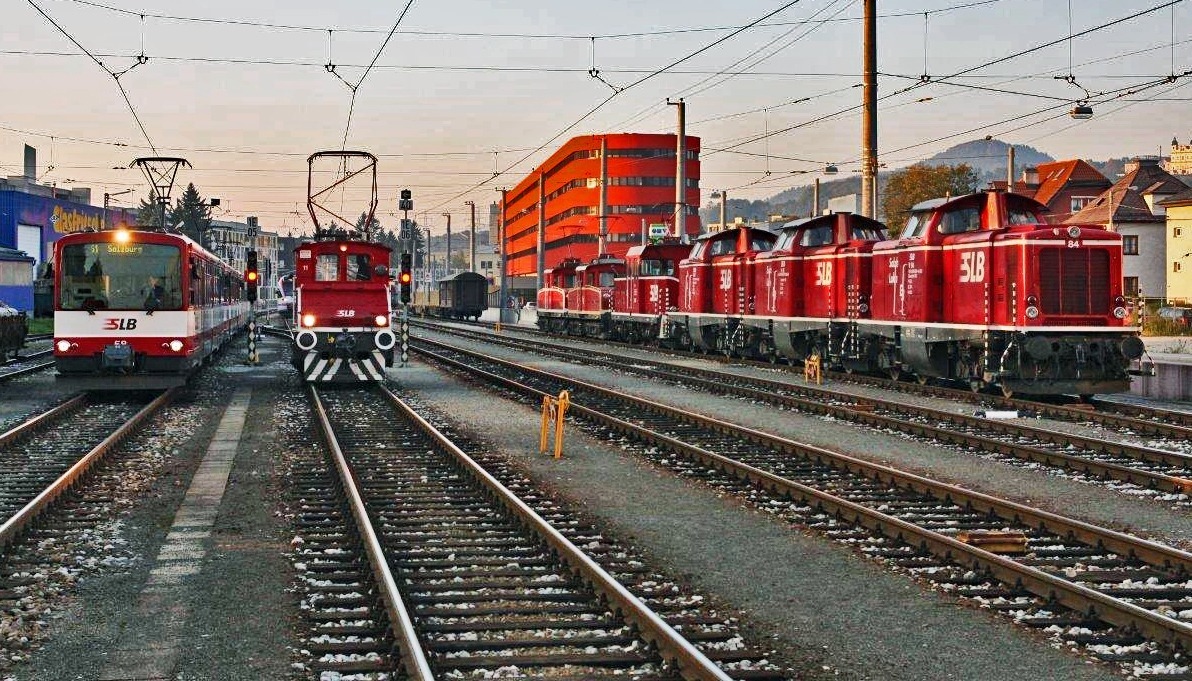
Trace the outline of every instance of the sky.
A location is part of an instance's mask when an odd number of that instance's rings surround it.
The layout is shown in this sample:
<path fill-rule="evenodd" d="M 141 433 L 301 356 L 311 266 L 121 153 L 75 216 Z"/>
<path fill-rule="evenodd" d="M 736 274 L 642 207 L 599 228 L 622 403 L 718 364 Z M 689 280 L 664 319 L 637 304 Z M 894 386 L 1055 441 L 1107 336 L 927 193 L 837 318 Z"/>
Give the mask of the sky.
<path fill-rule="evenodd" d="M 721 189 L 732 198 L 761 199 L 814 180 L 829 163 L 845 174 L 859 172 L 861 151 L 861 0 L 604 0 L 584 3 L 553 0 L 273 0 L 182 2 L 175 0 L 6 0 L 0 35 L 0 175 L 21 175 L 23 143 L 37 147 L 40 183 L 91 187 L 94 204 L 111 192 L 113 205 L 137 205 L 149 186 L 129 162 L 141 156 L 180 156 L 192 164 L 177 174 L 181 187 L 192 181 L 204 197 L 220 197 L 216 219 L 259 217 L 263 228 L 288 233 L 307 232 L 307 156 L 320 150 L 362 149 L 378 156 L 379 219 L 395 226 L 398 189 L 413 190 L 416 218 L 438 232 L 451 212 L 457 228 L 468 220 L 466 201 L 474 201 L 482 226 L 500 187 L 512 187 L 571 136 L 612 132 L 674 133 L 678 98 L 686 103 L 687 134 L 701 138 L 701 203 Z M 881 0 L 878 4 L 879 161 L 888 169 L 901 168 L 963 141 L 986 137 L 1032 146 L 1057 158 L 1104 158 L 1168 152 L 1172 138 L 1192 144 L 1192 0 Z M 350 185 L 337 198 L 345 215 L 360 215 L 367 193 Z M 1067 113 L 1082 99 L 1094 107 L 1094 118 L 1076 122 Z"/>

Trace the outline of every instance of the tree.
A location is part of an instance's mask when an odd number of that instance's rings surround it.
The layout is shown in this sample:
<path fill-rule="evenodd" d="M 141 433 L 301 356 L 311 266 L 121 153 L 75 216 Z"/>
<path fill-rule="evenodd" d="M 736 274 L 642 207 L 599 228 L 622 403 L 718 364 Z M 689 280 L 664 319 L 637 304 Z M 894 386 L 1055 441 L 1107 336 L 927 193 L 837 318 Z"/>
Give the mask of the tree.
<path fill-rule="evenodd" d="M 881 198 L 882 213 L 893 237 L 900 234 L 913 206 L 921 201 L 948 196 L 957 196 L 974 192 L 980 180 L 976 172 L 967 163 L 954 166 L 932 166 L 917 164 L 891 174 L 887 180 Z"/>
<path fill-rule="evenodd" d="M 381 227 L 381 223 L 374 215 L 367 229 L 373 240 L 376 240 Z M 366 213 L 362 212 L 355 224 L 355 229 L 362 237 L 366 232 L 365 223 L 368 217 Z"/>
<path fill-rule="evenodd" d="M 180 230 L 183 234 L 201 244 L 211 224 L 211 214 L 210 209 L 205 200 L 201 197 L 193 183 L 190 182 L 168 217 L 171 225 L 179 225 Z"/>
<path fill-rule="evenodd" d="M 137 213 L 136 223 L 138 226 L 153 227 L 158 227 L 161 223 L 161 217 L 160 208 L 155 190 L 151 189 L 148 198 L 141 201 Z"/>

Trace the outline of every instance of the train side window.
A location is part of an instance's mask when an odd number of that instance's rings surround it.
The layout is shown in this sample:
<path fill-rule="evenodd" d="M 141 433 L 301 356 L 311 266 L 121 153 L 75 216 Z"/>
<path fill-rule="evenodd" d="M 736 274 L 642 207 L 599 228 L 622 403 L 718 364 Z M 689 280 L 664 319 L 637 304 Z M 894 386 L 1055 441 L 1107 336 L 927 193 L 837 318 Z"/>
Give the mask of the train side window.
<path fill-rule="evenodd" d="M 734 253 L 736 243 L 735 239 L 729 239 L 725 238 L 712 242 L 709 255 L 713 257 L 723 255 Z"/>
<path fill-rule="evenodd" d="M 317 256 L 315 270 L 315 281 L 339 281 L 339 259 L 338 254 L 333 253 L 331 254 L 321 254 Z"/>
<path fill-rule="evenodd" d="M 346 259 L 346 270 L 347 280 L 352 281 L 368 281 L 371 275 L 369 254 L 359 253 L 348 255 Z"/>
<path fill-rule="evenodd" d="M 606 288 L 614 286 L 615 272 L 601 272 L 599 275 L 599 286 Z"/>
<path fill-rule="evenodd" d="M 807 230 L 803 234 L 801 245 L 811 247 L 825 245 L 832 243 L 832 225 L 826 225 Z"/>
<path fill-rule="evenodd" d="M 926 228 L 927 222 L 926 215 L 921 213 L 912 213 L 909 218 L 901 234 L 903 238 L 918 238 L 923 236 Z"/>

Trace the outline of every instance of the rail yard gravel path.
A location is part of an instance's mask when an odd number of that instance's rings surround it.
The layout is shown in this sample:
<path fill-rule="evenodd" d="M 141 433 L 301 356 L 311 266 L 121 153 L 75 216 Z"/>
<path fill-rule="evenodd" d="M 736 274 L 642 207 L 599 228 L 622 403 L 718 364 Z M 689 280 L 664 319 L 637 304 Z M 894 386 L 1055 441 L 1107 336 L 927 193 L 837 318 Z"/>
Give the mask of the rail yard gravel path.
<path fill-rule="evenodd" d="M 993 614 L 959 604 L 826 539 L 804 533 L 709 488 L 678 477 L 625 451 L 568 426 L 564 459 L 556 461 L 537 452 L 540 415 L 532 405 L 520 405 L 476 389 L 418 363 L 397 373 L 404 391 L 448 414 L 462 427 L 491 442 L 546 485 L 611 532 L 632 540 L 653 560 L 742 612 L 743 622 L 759 641 L 769 635 L 783 662 L 805 671 L 803 679 L 880 679 L 899 680 L 1120 679 L 1111 668 L 1053 649 L 1048 641 Z M 926 469 L 934 467 L 941 457 L 937 448 L 858 431 L 849 425 L 787 414 L 745 414 L 748 404 L 618 375 L 597 376 L 594 369 L 521 355 L 518 359 L 643 396 L 680 404 L 756 426 L 861 452 L 890 449 L 917 449 Z M 996 465 L 976 458 L 956 456 L 955 467 L 978 469 Z M 1037 487 L 1063 483 L 1083 492 L 1088 487 L 1045 478 Z"/>
<path fill-rule="evenodd" d="M 581 365 L 505 349 L 494 349 L 492 353 L 576 378 L 703 413 L 815 445 L 837 449 L 866 460 L 876 461 L 939 480 L 1003 497 L 1090 522 L 1133 533 L 1192 551 L 1192 520 L 1187 511 L 1159 501 L 1140 498 L 1070 478 L 1057 469 L 1017 462 L 1012 464 L 999 461 L 993 455 L 930 443 L 899 433 L 882 434 L 836 419 L 775 410 L 771 405 L 758 408 L 745 399 L 716 396 L 663 383 L 647 381 L 631 374 L 600 372 Z M 934 398 L 912 398 L 937 408 L 971 412 L 976 407 Z M 775 371 L 737 366 L 732 372 L 775 379 Z M 850 385 L 841 387 L 850 394 L 877 394 L 876 389 Z M 1105 432 L 1101 428 L 1064 425 L 1063 430 L 1073 430 L 1093 435 Z M 724 367 L 703 359 L 667 360 L 690 365 Z M 459 338 L 443 337 L 446 342 L 465 344 Z M 589 345 L 576 341 L 576 352 L 583 351 Z M 626 352 L 648 359 L 649 354 L 636 355 L 637 350 Z"/>

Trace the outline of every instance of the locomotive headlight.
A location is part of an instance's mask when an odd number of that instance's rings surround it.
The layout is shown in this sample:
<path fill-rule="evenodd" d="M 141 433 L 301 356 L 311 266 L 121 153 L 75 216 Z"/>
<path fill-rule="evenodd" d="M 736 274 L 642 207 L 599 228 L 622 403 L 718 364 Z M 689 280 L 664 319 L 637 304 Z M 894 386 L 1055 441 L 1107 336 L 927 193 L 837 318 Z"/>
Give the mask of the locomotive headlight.
<path fill-rule="evenodd" d="M 176 339 L 169 341 L 169 349 L 175 352 L 179 352 L 184 348 L 184 344 L 181 340 Z"/>
<path fill-rule="evenodd" d="M 1036 319 L 1039 315 L 1039 309 L 1033 305 L 1026 307 L 1025 314 L 1028 319 Z"/>
<path fill-rule="evenodd" d="M 1081 231 L 1080 227 L 1075 225 L 1071 225 L 1067 230 L 1068 236 L 1073 239 L 1076 239 L 1080 237 Z"/>
<path fill-rule="evenodd" d="M 313 327 L 316 323 L 316 317 L 312 314 L 309 313 L 302 315 L 301 321 L 303 327 Z"/>
<path fill-rule="evenodd" d="M 69 351 L 72 347 L 72 343 L 67 340 L 63 339 L 56 342 L 57 351 L 61 353 L 65 353 Z"/>
<path fill-rule="evenodd" d="M 387 316 L 383 315 L 377 315 L 374 319 L 375 325 L 379 327 L 383 327 L 388 325 L 389 321 Z"/>
<path fill-rule="evenodd" d="M 861 314 L 865 314 L 869 312 L 869 307 L 868 303 L 862 302 L 858 305 L 858 309 Z"/>
<path fill-rule="evenodd" d="M 1114 308 L 1113 313 L 1114 317 L 1118 319 L 1125 319 L 1128 314 L 1127 308 L 1120 306 Z"/>

